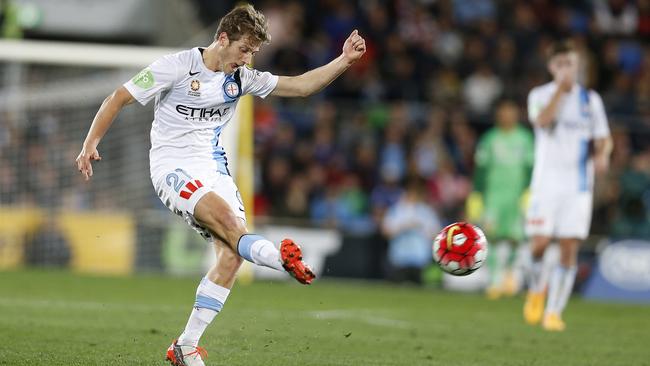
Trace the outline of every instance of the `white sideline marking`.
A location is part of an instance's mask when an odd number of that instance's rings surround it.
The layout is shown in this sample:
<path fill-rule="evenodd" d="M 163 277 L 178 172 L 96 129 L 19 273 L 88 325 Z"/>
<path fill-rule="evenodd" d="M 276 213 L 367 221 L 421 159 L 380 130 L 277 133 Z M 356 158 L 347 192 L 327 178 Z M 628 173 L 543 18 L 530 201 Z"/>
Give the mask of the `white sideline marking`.
<path fill-rule="evenodd" d="M 346 310 L 340 309 L 338 310 L 313 311 L 307 312 L 308 315 L 317 319 L 320 319 L 354 320 L 371 325 L 404 329 L 412 328 L 413 326 L 410 322 L 388 318 L 378 315 L 377 313 L 370 310 Z"/>

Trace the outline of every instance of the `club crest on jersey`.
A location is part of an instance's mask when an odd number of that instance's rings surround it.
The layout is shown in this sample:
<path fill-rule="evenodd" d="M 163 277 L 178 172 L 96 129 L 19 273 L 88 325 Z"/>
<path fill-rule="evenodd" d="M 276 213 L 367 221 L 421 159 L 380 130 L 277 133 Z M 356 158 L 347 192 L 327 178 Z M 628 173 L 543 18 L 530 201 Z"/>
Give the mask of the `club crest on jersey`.
<path fill-rule="evenodd" d="M 238 83 L 232 80 L 229 80 L 223 84 L 223 89 L 224 93 L 227 98 L 228 99 L 233 100 L 239 97 L 241 93 L 240 87 L 239 87 Z"/>
<path fill-rule="evenodd" d="M 190 83 L 190 89 L 192 89 L 188 91 L 188 95 L 190 96 L 199 97 L 201 96 L 201 93 L 199 91 L 201 85 L 199 80 L 195 79 L 193 79 Z"/>

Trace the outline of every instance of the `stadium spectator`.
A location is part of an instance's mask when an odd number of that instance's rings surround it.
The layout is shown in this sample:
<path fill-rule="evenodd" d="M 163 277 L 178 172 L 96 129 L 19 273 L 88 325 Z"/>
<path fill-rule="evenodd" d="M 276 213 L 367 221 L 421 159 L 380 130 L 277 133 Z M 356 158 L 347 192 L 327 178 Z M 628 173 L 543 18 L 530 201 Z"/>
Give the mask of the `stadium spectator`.
<path fill-rule="evenodd" d="M 426 202 L 423 197 L 423 188 L 417 180 L 410 180 L 405 190 L 398 202 L 389 209 L 384 219 L 382 227 L 384 233 L 389 239 L 388 257 L 389 267 L 389 278 L 396 281 L 411 281 L 418 284 L 422 282 L 421 275 L 422 269 L 432 262 L 431 239 L 442 226 L 437 214 Z"/>
<path fill-rule="evenodd" d="M 493 102 L 500 96 L 503 91 L 503 86 L 501 81 L 494 73 L 491 67 L 484 63 L 479 65 L 473 73 L 465 80 L 463 94 L 470 113 L 474 115 L 478 118 L 486 118 L 490 112 Z"/>
<path fill-rule="evenodd" d="M 632 1 L 624 0 L 593 0 L 595 22 L 598 30 L 604 33 L 614 35 L 628 35 L 632 34 L 637 30 L 638 20 L 638 9 Z"/>

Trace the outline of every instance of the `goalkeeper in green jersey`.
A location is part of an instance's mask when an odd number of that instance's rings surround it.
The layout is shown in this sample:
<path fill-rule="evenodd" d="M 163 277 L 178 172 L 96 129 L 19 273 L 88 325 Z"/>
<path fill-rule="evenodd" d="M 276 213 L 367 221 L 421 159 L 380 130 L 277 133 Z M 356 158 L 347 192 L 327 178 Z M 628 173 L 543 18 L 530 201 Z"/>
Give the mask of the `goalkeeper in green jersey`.
<path fill-rule="evenodd" d="M 490 281 L 486 295 L 491 298 L 497 298 L 503 295 L 513 295 L 518 291 L 521 284 L 521 268 L 515 268 L 516 249 L 524 237 L 524 222 L 523 216 L 534 158 L 533 137 L 529 130 L 519 125 L 519 111 L 517 106 L 512 100 L 504 100 L 498 104 L 496 111 L 496 126 L 487 131 L 480 139 L 475 158 L 474 189 L 467 201 L 467 220 L 479 223 L 483 227 L 490 242 L 494 244 L 488 259 L 488 268 L 490 272 Z"/>

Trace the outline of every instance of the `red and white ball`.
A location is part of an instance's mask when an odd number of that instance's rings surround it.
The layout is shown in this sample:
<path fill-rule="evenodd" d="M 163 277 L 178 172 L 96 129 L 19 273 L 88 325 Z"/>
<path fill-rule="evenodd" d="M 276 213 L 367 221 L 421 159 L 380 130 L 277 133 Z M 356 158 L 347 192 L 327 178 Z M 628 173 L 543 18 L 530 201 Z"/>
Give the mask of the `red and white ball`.
<path fill-rule="evenodd" d="M 465 222 L 458 222 L 449 225 L 442 229 L 434 240 L 433 247 L 433 259 L 439 265 L 442 270 L 453 275 L 460 276 L 468 275 L 480 268 L 487 258 L 488 242 L 482 230 L 476 226 Z"/>

